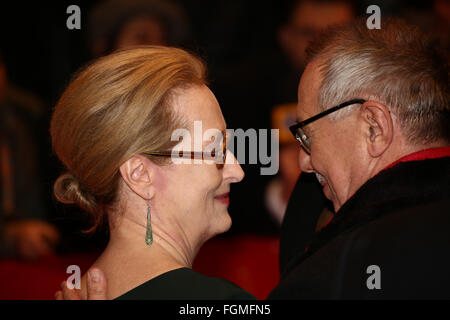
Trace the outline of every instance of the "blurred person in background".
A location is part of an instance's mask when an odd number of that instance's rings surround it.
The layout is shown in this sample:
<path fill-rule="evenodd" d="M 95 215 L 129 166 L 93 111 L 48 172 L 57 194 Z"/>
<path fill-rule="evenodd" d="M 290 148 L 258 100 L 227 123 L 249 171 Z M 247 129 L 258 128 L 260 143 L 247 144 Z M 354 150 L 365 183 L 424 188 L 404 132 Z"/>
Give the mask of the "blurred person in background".
<path fill-rule="evenodd" d="M 450 0 L 435 0 L 432 2 L 421 3 L 421 6 L 406 6 L 399 12 L 399 16 L 406 20 L 407 22 L 418 26 L 422 31 L 434 34 L 434 36 L 440 40 L 444 48 L 446 48 L 448 59 L 450 60 Z"/>
<path fill-rule="evenodd" d="M 46 221 L 49 217 L 43 198 L 43 193 L 38 161 L 38 142 L 35 138 L 38 123 L 43 112 L 43 105 L 37 98 L 8 82 L 6 67 L 0 58 L 0 256 L 5 257 L 15 257 L 30 260 L 34 260 L 52 253 L 60 238 L 59 232 L 56 227 Z"/>
<path fill-rule="evenodd" d="M 296 115 L 296 103 L 275 106 L 272 112 L 272 129 L 279 129 L 279 141 L 280 145 L 279 156 L 279 173 L 266 185 L 265 200 L 266 206 L 271 217 L 276 221 L 277 225 L 281 227 L 288 201 L 299 176 L 301 172 L 296 159 L 299 151 L 299 147 L 298 143 L 292 136 L 288 128 L 295 123 Z"/>
<path fill-rule="evenodd" d="M 446 43 L 446 48 L 450 51 L 450 1 L 446 0 L 434 0 L 434 11 L 437 17 L 436 22 L 436 31 L 439 32 L 439 37 Z M 450 56 L 450 52 L 448 53 Z"/>
<path fill-rule="evenodd" d="M 293 103 L 297 102 L 296 91 L 298 83 L 305 66 L 305 49 L 309 41 L 314 39 L 318 33 L 329 25 L 348 22 L 354 17 L 354 10 L 350 1 L 342 0 L 294 0 L 286 4 L 281 15 L 281 20 L 278 24 L 276 35 L 277 49 L 270 52 L 253 52 L 249 58 L 235 66 L 227 68 L 218 78 L 215 85 L 224 101 L 225 115 L 229 115 L 230 122 L 233 127 L 250 128 L 271 128 L 271 109 L 277 104 Z"/>
<path fill-rule="evenodd" d="M 89 45 L 93 57 L 97 57 L 108 54 L 118 49 L 141 45 L 157 45 L 184 46 L 190 40 L 190 28 L 186 14 L 182 8 L 172 1 L 156 0 L 106 0 L 98 3 L 89 13 Z"/>
<path fill-rule="evenodd" d="M 314 40 L 322 30 L 333 24 L 342 24 L 350 21 L 354 18 L 355 13 L 350 1 L 338 0 L 299 0 L 293 2 L 287 20 L 282 23 L 278 30 L 278 42 L 282 51 L 289 62 L 291 70 L 295 72 L 300 76 L 306 65 L 306 49 L 310 41 Z"/>

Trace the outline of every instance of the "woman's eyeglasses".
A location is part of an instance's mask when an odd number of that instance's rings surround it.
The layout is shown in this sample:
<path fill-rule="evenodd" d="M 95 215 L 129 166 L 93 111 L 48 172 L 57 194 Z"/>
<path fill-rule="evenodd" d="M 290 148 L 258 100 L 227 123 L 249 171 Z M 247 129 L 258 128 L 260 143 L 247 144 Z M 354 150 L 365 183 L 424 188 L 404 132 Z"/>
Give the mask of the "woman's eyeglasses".
<path fill-rule="evenodd" d="M 290 131 L 294 136 L 300 143 L 305 152 L 310 155 L 311 153 L 311 143 L 309 138 L 302 129 L 306 125 L 340 109 L 355 104 L 363 104 L 367 100 L 359 99 L 355 99 L 343 103 L 339 105 L 326 110 L 316 115 L 289 127 Z"/>
<path fill-rule="evenodd" d="M 165 151 L 143 152 L 142 154 L 151 156 L 164 157 L 172 157 L 188 159 L 195 160 L 193 159 L 208 160 L 212 160 L 216 162 L 216 166 L 219 170 L 223 168 L 226 160 L 227 152 L 226 136 L 224 135 L 222 146 L 222 150 L 216 153 L 216 149 L 209 151 L 202 152 L 188 151 Z"/>

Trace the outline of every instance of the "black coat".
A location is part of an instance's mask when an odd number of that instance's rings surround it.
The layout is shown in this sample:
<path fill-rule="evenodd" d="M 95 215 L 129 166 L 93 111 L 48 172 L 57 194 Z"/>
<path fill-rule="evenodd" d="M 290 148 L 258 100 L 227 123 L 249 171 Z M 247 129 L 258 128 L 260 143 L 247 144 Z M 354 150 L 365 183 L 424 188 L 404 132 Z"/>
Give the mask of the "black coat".
<path fill-rule="evenodd" d="M 391 299 L 450 298 L 450 157 L 418 161 L 402 162 L 391 168 L 381 172 L 367 182 L 344 204 L 330 224 L 314 236 L 306 250 L 300 250 L 286 267 L 279 284 L 268 297 L 274 299 Z M 381 289 L 368 289 L 367 280 L 373 277 L 373 271 L 367 270 L 370 265 L 378 265 Z"/>

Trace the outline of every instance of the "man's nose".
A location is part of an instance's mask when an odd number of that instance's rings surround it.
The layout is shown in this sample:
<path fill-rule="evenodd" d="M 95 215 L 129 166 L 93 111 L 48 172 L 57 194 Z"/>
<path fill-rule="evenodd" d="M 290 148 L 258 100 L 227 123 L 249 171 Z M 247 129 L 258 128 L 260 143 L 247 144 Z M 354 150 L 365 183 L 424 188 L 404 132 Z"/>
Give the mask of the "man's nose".
<path fill-rule="evenodd" d="M 311 164 L 311 158 L 309 154 L 302 148 L 300 148 L 299 154 L 298 156 L 299 166 L 302 172 L 307 172 L 309 173 L 314 171 L 313 168 Z"/>

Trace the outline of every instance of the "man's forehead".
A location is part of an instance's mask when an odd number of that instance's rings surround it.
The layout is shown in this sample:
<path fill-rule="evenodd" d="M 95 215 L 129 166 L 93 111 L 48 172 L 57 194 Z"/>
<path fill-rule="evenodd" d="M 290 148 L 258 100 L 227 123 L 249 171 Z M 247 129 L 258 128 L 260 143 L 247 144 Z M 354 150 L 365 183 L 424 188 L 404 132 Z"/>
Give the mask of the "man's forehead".
<path fill-rule="evenodd" d="M 307 117 L 313 115 L 317 112 L 317 98 L 321 82 L 323 78 L 319 68 L 319 62 L 315 61 L 308 64 L 303 73 L 299 84 L 298 91 L 298 95 L 297 116 L 298 120 L 304 120 L 305 115 Z"/>

